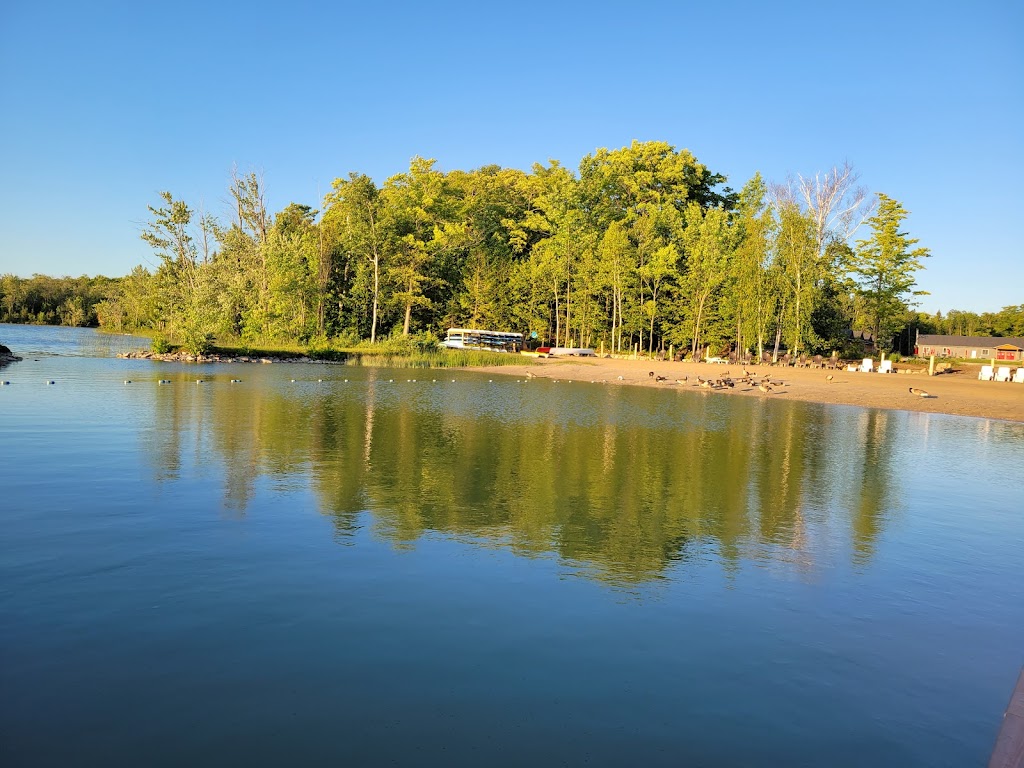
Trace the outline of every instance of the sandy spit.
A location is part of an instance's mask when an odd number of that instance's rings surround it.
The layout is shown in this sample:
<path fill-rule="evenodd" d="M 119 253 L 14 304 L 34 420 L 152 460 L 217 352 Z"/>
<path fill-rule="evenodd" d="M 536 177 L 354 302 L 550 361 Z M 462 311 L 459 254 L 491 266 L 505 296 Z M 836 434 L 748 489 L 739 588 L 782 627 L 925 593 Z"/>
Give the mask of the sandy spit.
<path fill-rule="evenodd" d="M 673 389 L 684 387 L 713 396 L 774 397 L 826 404 L 838 404 L 1024 422 L 1024 384 L 977 380 L 977 367 L 968 367 L 961 373 L 928 376 L 923 372 L 911 374 L 886 374 L 768 366 L 747 366 L 759 379 L 766 377 L 783 385 L 773 387 L 772 394 L 764 394 L 755 386 L 739 384 L 732 388 L 709 391 L 697 388 L 697 377 L 712 379 L 742 376 L 743 366 L 682 362 L 653 362 L 646 360 L 590 358 L 547 358 L 532 364 L 471 369 L 489 374 L 523 377 L 528 374 L 567 380 L 605 382 L 609 385 L 643 386 Z M 908 391 L 912 387 L 925 390 L 930 397 L 915 396 Z M 656 381 L 656 376 L 665 377 L 665 381 Z M 676 383 L 686 376 L 686 383 Z M 830 373 L 833 381 L 825 380 Z"/>

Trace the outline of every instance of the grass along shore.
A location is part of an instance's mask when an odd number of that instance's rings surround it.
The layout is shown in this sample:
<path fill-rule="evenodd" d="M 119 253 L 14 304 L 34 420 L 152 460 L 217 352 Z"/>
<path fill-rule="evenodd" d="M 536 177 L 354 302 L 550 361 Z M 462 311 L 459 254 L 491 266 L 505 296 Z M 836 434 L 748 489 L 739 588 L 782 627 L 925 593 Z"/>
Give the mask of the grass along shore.
<path fill-rule="evenodd" d="M 166 361 L 201 362 L 216 362 L 291 361 L 333 363 L 367 367 L 418 368 L 462 368 L 499 367 L 511 365 L 530 365 L 534 360 L 520 355 L 500 352 L 449 349 L 428 344 L 419 344 L 403 339 L 386 339 L 375 344 L 365 343 L 353 346 L 301 345 L 290 343 L 262 343 L 255 345 L 236 340 L 217 341 L 198 353 L 170 344 L 158 336 L 153 336 L 152 350 L 129 353 L 129 357 L 142 357 Z"/>

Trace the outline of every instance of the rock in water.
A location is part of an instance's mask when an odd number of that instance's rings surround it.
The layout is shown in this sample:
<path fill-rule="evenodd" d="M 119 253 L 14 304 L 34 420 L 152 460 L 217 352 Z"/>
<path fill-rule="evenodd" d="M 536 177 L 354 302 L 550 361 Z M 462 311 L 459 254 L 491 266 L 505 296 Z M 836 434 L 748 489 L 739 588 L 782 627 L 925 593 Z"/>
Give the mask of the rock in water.
<path fill-rule="evenodd" d="M 0 344 L 0 369 L 10 363 L 21 361 L 22 358 L 13 354 L 9 348 L 4 345 Z"/>

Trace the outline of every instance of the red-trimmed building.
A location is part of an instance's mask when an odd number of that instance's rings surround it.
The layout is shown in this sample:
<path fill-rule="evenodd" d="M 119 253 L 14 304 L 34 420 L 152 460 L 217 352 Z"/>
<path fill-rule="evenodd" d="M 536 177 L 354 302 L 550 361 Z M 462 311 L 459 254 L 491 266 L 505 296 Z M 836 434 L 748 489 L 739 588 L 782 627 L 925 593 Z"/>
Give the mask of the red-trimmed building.
<path fill-rule="evenodd" d="M 1006 337 L 977 337 L 946 335 L 931 335 L 919 334 L 914 350 L 915 356 L 924 357 L 930 356 L 985 360 L 994 359 L 998 361 L 1019 362 L 1024 361 L 1024 338 Z"/>

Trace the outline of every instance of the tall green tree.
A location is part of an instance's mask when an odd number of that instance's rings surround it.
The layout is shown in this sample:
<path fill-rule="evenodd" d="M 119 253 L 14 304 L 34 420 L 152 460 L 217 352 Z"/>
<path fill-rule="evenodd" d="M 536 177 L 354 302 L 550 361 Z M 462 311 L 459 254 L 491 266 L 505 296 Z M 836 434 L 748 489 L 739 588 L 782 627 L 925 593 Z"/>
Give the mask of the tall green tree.
<path fill-rule="evenodd" d="M 804 213 L 795 203 L 783 200 L 777 204 L 778 226 L 775 242 L 775 255 L 779 267 L 780 283 L 779 320 L 773 357 L 777 358 L 780 340 L 785 336 L 790 354 L 799 354 L 813 337 L 811 318 L 822 272 L 822 261 L 818 257 L 814 223 L 812 218 Z"/>
<path fill-rule="evenodd" d="M 623 316 L 624 297 L 630 288 L 630 266 L 634 260 L 631 244 L 624 224 L 614 220 L 604 233 L 599 246 L 599 267 L 603 272 L 604 283 L 611 292 L 609 299 L 610 305 L 610 347 L 613 352 L 622 350 Z"/>
<path fill-rule="evenodd" d="M 148 206 L 152 217 L 140 235 L 156 252 L 162 261 L 156 273 L 156 291 L 161 328 L 180 340 L 187 351 L 197 354 L 208 349 L 215 321 L 214 313 L 215 301 L 211 284 L 201 269 L 204 265 L 197 242 L 203 244 L 205 223 L 201 221 L 197 239 L 193 220 L 194 214 L 184 201 L 175 199 L 168 191 L 159 194 L 164 204 L 158 207 Z"/>
<path fill-rule="evenodd" d="M 703 212 L 698 204 L 693 203 L 686 209 L 686 228 L 683 235 L 686 257 L 682 288 L 688 304 L 686 313 L 689 317 L 691 353 L 696 359 L 704 342 L 704 331 L 709 317 L 715 314 L 715 303 L 728 276 L 727 266 L 731 239 L 728 227 L 728 213 L 720 208 L 711 208 Z"/>
<path fill-rule="evenodd" d="M 443 279 L 439 266 L 444 258 L 450 256 L 461 241 L 455 227 L 443 236 L 446 225 L 452 223 L 450 214 L 453 202 L 446 188 L 445 174 L 435 168 L 435 160 L 413 157 L 408 172 L 393 176 L 386 181 L 382 190 L 388 230 L 389 264 L 387 274 L 392 308 L 402 313 L 402 335 L 410 335 L 414 309 L 426 314 L 435 307 L 434 298 Z"/>
<path fill-rule="evenodd" d="M 771 245 L 776 223 L 772 208 L 767 203 L 767 187 L 760 174 L 756 173 L 741 190 L 735 217 L 735 234 L 736 244 L 731 263 L 731 288 L 735 317 L 737 350 L 742 351 L 755 348 L 759 359 L 764 351 L 768 330 L 775 316 L 778 299 L 778 271 L 772 266 Z"/>
<path fill-rule="evenodd" d="M 371 343 L 376 341 L 382 299 L 381 292 L 385 264 L 385 232 L 382 224 L 383 208 L 380 192 L 372 180 L 364 174 L 350 173 L 347 179 L 335 179 L 331 192 L 325 198 L 325 211 L 322 226 L 327 227 L 336 246 L 342 252 L 346 273 L 351 268 L 351 279 L 346 281 L 345 289 L 362 284 L 367 286 L 370 306 L 369 336 Z M 348 298 L 348 309 L 354 312 L 360 311 L 344 292 L 340 300 L 344 307 Z"/>
<path fill-rule="evenodd" d="M 920 241 L 899 230 L 908 213 L 898 201 L 879 193 L 877 213 L 869 219 L 871 237 L 858 241 L 853 260 L 853 276 L 858 285 L 858 292 L 864 300 L 877 344 L 887 343 L 902 325 L 912 297 L 927 294 L 916 290 L 915 273 L 924 267 L 922 260 L 930 255 L 929 249 L 922 247 L 913 248 Z"/>

